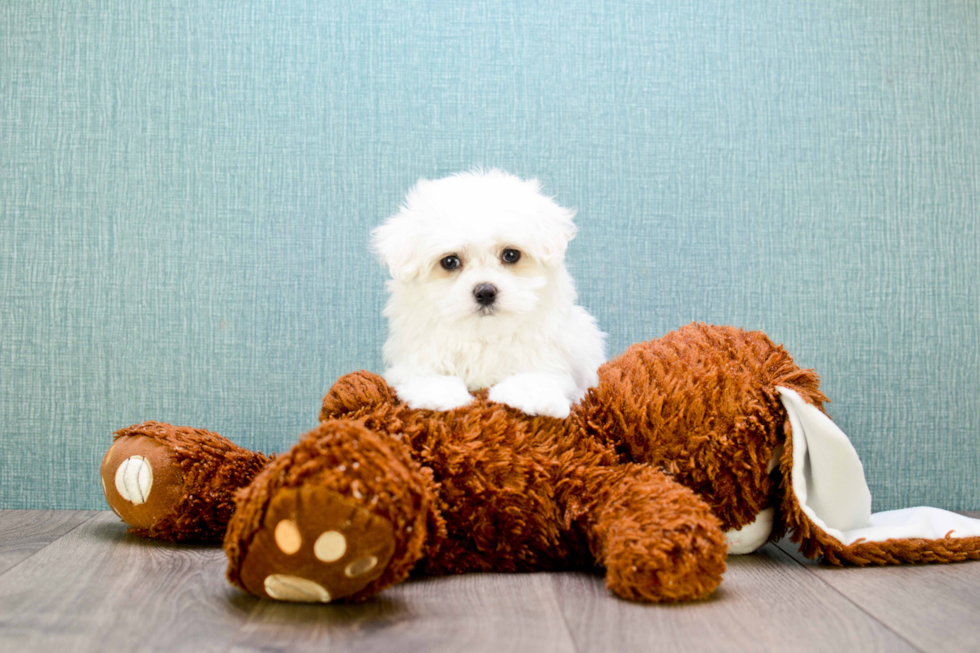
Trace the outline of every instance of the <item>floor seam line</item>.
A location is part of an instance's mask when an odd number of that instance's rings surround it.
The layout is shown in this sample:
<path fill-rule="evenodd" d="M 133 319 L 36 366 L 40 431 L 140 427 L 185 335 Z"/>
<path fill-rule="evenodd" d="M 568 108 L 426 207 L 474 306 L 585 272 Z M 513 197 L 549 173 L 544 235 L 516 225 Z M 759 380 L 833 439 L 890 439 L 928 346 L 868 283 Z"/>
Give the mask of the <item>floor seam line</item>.
<path fill-rule="evenodd" d="M 882 621 L 877 617 L 869 612 L 860 604 L 820 577 L 820 575 L 815 573 L 805 564 L 795 559 L 791 553 L 779 546 L 779 543 L 773 543 L 774 547 L 822 584 L 843 598 L 865 615 L 880 625 L 886 630 L 894 635 L 902 641 L 906 642 L 911 648 L 922 653 L 926 653 L 925 650 L 916 645 L 906 637 L 893 629 L 890 625 Z"/>
<path fill-rule="evenodd" d="M 2 582 L 5 576 L 48 548 L 52 546 L 68 535 L 98 516 L 103 512 L 109 511 L 100 511 L 94 510 L 91 515 L 60 535 L 60 536 L 35 551 L 9 568 L 0 573 L 0 582 Z"/>
<path fill-rule="evenodd" d="M 549 572 L 550 578 L 550 589 L 554 599 L 565 630 L 571 643 L 575 653 L 580 653 L 580 648 L 569 626 L 567 617 L 560 601 L 557 589 L 557 576 L 555 572 Z"/>

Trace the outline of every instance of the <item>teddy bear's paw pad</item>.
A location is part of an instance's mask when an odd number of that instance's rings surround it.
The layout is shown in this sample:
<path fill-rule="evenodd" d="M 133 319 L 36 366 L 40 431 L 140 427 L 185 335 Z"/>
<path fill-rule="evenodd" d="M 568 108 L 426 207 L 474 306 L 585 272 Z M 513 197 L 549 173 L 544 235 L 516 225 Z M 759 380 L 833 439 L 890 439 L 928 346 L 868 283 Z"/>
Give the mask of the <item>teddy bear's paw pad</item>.
<path fill-rule="evenodd" d="M 332 598 L 327 590 L 315 582 L 300 577 L 283 574 L 273 574 L 266 577 L 264 581 L 264 588 L 267 594 L 274 599 L 282 601 L 299 602 L 315 602 L 328 603 Z"/>
<path fill-rule="evenodd" d="M 146 457 L 139 455 L 134 455 L 125 459 L 116 470 L 114 487 L 122 498 L 136 505 L 145 503 L 152 488 L 153 474 L 152 466 Z"/>
<path fill-rule="evenodd" d="M 271 500 L 261 528 L 255 535 L 241 563 L 242 584 L 252 593 L 278 600 L 306 602 L 325 602 L 350 596 L 362 590 L 383 573 L 395 550 L 394 529 L 388 520 L 374 514 L 367 508 L 333 491 L 320 488 L 301 487 L 278 490 Z"/>
<path fill-rule="evenodd" d="M 109 506 L 120 518 L 131 526 L 142 528 L 150 527 L 171 515 L 180 498 L 183 477 L 179 466 L 175 463 L 170 449 L 155 439 L 141 436 L 125 436 L 116 439 L 104 457 L 100 473 L 103 492 Z"/>

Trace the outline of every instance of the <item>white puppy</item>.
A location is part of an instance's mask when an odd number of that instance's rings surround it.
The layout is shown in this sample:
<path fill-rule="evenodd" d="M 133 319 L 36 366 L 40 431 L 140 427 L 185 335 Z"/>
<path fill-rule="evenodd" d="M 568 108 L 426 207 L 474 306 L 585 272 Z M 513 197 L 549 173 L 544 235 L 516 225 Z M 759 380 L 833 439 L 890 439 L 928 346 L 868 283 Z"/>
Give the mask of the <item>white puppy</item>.
<path fill-rule="evenodd" d="M 490 387 L 489 398 L 534 415 L 567 416 L 573 403 L 598 381 L 597 369 L 604 360 L 604 337 L 593 317 L 577 304 L 574 284 L 563 263 L 567 245 L 575 234 L 574 213 L 542 194 L 537 180 L 525 181 L 498 170 L 464 172 L 436 181 L 420 180 L 409 193 L 401 210 L 372 232 L 372 247 L 390 269 L 389 299 L 384 312 L 390 328 L 384 348 L 385 377 L 403 401 L 416 408 L 447 410 L 470 403 L 472 391 Z"/>

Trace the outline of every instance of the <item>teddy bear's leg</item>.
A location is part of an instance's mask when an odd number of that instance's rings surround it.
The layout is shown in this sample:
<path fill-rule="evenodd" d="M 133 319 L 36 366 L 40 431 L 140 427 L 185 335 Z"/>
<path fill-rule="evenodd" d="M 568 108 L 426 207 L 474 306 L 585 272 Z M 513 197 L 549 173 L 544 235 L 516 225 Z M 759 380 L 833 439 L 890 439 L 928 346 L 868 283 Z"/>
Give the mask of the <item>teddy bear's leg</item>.
<path fill-rule="evenodd" d="M 737 531 L 754 523 L 762 512 L 776 503 L 779 489 L 770 474 L 781 453 L 786 415 L 777 387 L 790 387 L 819 409 L 826 398 L 819 390 L 819 377 L 811 370 L 799 368 L 783 347 L 773 344 L 764 333 L 692 323 L 653 341 L 632 345 L 625 353 L 599 368 L 600 382 L 582 402 L 583 421 L 596 437 L 609 439 L 633 461 L 656 465 L 706 500 L 727 530 Z M 777 537 L 783 528 L 777 513 L 772 534 Z"/>
<path fill-rule="evenodd" d="M 404 578 L 432 544 L 431 536 L 442 526 L 433 504 L 434 491 L 430 476 L 415 463 L 403 445 L 396 438 L 380 436 L 355 420 L 326 420 L 303 438 L 293 449 L 277 458 L 237 497 L 237 508 L 226 533 L 225 549 L 229 558 L 228 579 L 235 585 L 258 596 L 287 601 L 324 602 L 341 599 L 359 601 Z"/>
<path fill-rule="evenodd" d="M 630 465 L 623 468 L 598 468 L 586 473 L 572 512 L 587 516 L 585 533 L 596 561 L 606 568 L 607 587 L 621 597 L 638 601 L 681 601 L 707 597 L 718 585 L 725 569 L 726 543 L 718 521 L 706 503 L 694 493 L 653 468 L 640 465 Z M 586 503 L 583 497 L 597 497 Z"/>
<path fill-rule="evenodd" d="M 130 527 L 128 531 L 142 536 L 178 541 L 220 542 L 234 508 L 233 494 L 239 488 L 249 483 L 269 459 L 262 454 L 238 447 L 222 436 L 204 430 L 153 422 L 148 422 L 118 430 L 101 464 L 102 487 L 109 507 Z"/>

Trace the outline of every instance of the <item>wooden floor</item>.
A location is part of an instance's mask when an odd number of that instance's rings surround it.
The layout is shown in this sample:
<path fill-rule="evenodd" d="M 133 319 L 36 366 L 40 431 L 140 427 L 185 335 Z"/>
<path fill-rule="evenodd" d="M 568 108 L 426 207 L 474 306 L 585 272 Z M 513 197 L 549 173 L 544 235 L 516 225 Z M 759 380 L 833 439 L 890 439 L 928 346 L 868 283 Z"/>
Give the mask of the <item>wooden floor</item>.
<path fill-rule="evenodd" d="M 0 511 L 0 651 L 110 652 L 163 651 L 354 651 L 358 653 L 422 651 L 717 651 L 980 651 L 980 563 L 862 569 L 830 567 L 804 561 L 788 542 L 767 546 L 757 554 L 732 558 L 720 590 L 707 602 L 682 605 L 638 605 L 619 600 L 605 590 L 601 576 L 582 573 L 482 574 L 414 580 L 388 590 L 368 604 L 308 606 L 262 601 L 237 591 L 224 580 L 225 557 L 220 547 L 180 546 L 132 537 L 113 514 L 100 511 Z"/>

